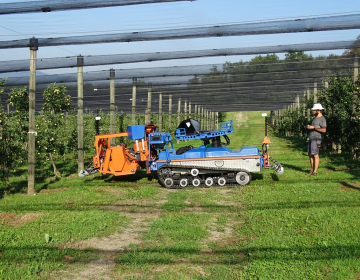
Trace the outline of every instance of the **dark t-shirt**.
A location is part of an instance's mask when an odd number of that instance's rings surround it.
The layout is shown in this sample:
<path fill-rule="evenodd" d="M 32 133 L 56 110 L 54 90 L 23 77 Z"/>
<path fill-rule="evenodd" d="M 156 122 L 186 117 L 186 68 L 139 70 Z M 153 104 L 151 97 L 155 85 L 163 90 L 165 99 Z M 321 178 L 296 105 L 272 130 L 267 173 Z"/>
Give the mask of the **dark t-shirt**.
<path fill-rule="evenodd" d="M 316 128 L 326 128 L 327 124 L 326 125 L 326 120 L 324 116 L 320 116 L 322 117 L 314 118 L 311 125 L 315 127 Z M 314 130 L 311 130 L 309 133 L 309 139 L 312 139 L 310 140 L 316 139 L 321 140 L 322 137 L 320 133 Z"/>

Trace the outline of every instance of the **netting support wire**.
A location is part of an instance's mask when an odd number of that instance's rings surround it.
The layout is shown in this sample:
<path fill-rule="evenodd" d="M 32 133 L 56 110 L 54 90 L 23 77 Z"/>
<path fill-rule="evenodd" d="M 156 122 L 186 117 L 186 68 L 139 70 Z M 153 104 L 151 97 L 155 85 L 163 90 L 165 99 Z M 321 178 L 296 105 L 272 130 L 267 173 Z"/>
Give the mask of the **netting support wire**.
<path fill-rule="evenodd" d="M 30 66 L 29 89 L 29 122 L 28 145 L 28 195 L 32 195 L 35 194 L 35 138 L 36 134 L 35 113 L 35 101 L 36 79 L 36 64 L 38 45 L 38 41 L 35 37 L 31 37 L 29 42 L 30 50 Z"/>
<path fill-rule="evenodd" d="M 147 105 L 145 115 L 145 124 L 150 124 L 151 122 L 151 107 L 152 91 L 152 83 L 148 83 L 148 90 Z"/>
<path fill-rule="evenodd" d="M 110 70 L 110 133 L 115 133 L 115 71 L 112 67 Z M 115 138 L 111 138 L 111 146 L 115 146 Z"/>
<path fill-rule="evenodd" d="M 137 78 L 132 78 L 133 85 L 132 90 L 132 125 L 135 125 L 136 123 L 136 102 L 137 86 Z"/>
<path fill-rule="evenodd" d="M 79 172 L 84 169 L 84 155 L 85 157 L 84 151 L 83 130 L 83 75 L 84 57 L 80 55 L 78 56 L 77 57 L 77 93 L 78 99 L 77 104 L 78 102 L 77 119 L 77 123 L 78 129 L 77 127 L 78 137 L 78 172 Z"/>

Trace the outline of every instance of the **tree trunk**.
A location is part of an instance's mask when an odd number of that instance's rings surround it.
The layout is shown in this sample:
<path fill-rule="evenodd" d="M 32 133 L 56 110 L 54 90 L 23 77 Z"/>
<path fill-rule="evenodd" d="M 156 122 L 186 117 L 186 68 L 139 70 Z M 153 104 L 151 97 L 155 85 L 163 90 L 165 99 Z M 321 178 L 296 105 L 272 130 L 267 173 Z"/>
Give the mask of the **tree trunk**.
<path fill-rule="evenodd" d="M 61 174 L 60 173 L 57 169 L 54 161 L 52 153 L 50 151 L 49 155 L 54 169 L 54 174 L 57 178 L 61 178 Z"/>

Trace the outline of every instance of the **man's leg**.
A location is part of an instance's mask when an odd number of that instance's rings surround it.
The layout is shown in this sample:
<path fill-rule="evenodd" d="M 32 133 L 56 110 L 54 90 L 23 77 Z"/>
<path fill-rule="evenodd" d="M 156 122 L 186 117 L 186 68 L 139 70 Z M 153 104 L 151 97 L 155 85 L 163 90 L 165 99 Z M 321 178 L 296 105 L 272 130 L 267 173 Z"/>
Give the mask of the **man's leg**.
<path fill-rule="evenodd" d="M 318 168 L 319 164 L 319 156 L 318 154 L 313 156 L 314 160 L 313 158 L 314 162 L 314 167 L 313 172 L 316 173 L 317 173 Z"/>
<path fill-rule="evenodd" d="M 310 173 L 314 172 L 314 156 L 310 153 L 308 153 L 310 162 L 311 169 Z"/>

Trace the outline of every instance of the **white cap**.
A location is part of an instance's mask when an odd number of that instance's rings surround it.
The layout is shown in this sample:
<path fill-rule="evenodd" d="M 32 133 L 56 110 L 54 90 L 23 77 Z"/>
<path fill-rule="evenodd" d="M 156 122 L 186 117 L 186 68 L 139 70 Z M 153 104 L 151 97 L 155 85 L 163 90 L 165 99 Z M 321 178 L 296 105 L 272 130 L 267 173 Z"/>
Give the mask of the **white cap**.
<path fill-rule="evenodd" d="M 314 110 L 323 110 L 324 109 L 320 103 L 315 103 L 313 106 L 312 110 L 311 108 L 312 112 Z"/>

